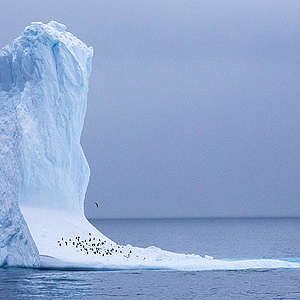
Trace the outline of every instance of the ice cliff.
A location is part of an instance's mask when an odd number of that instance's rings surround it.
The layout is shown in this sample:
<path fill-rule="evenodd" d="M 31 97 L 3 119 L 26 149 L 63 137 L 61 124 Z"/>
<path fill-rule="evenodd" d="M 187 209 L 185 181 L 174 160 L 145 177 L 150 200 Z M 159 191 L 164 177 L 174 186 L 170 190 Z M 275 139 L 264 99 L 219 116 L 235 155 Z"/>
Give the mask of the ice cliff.
<path fill-rule="evenodd" d="M 0 203 L 1 207 L 0 220 L 0 264 L 33 266 L 39 264 L 38 252 L 33 239 L 39 244 L 42 237 L 49 238 L 45 230 L 51 230 L 46 227 L 58 225 L 65 227 L 59 230 L 58 235 L 66 234 L 72 222 L 70 215 L 81 216 L 76 220 L 84 219 L 83 203 L 89 178 L 89 168 L 80 144 L 80 138 L 86 111 L 88 84 L 88 78 L 91 71 L 91 61 L 93 50 L 67 31 L 64 25 L 53 21 L 46 24 L 36 22 L 25 28 L 24 32 L 10 45 L 3 48 L 0 53 L 0 190 L 1 194 Z M 56 222 L 57 214 L 63 213 L 60 222 Z M 32 238 L 27 226 L 26 221 L 32 234 Z"/>

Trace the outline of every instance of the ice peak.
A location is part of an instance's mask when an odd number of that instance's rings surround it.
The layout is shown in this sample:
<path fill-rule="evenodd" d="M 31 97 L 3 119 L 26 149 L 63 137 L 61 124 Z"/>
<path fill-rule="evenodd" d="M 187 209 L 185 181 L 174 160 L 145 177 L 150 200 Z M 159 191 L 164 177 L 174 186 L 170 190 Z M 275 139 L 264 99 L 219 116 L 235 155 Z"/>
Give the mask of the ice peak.
<path fill-rule="evenodd" d="M 67 45 L 76 45 L 88 51 L 91 56 L 92 54 L 92 48 L 87 46 L 87 45 L 77 38 L 71 33 L 66 30 L 68 28 L 63 24 L 55 21 L 51 21 L 46 24 L 39 22 L 32 22 L 31 25 L 27 26 L 24 31 L 22 35 L 16 40 L 25 42 L 28 41 L 34 41 L 34 40 L 45 43 L 53 44 L 59 42 L 61 42 Z"/>

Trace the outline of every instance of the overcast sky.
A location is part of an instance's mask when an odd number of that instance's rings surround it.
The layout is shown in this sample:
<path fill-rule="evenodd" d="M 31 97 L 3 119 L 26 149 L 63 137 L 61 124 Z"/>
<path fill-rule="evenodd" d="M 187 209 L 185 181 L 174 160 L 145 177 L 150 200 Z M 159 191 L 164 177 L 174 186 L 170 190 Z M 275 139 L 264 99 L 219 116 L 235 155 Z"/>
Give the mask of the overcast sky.
<path fill-rule="evenodd" d="M 234 216 L 300 216 L 300 0 L 198 1 L 159 0 L 111 1 L 13 1 L 1 0 L 0 19 L 0 45 L 4 46 L 17 36 L 31 21 L 44 21 L 55 20 L 66 24 L 69 30 L 89 45 L 94 47 L 93 71 L 91 76 L 86 121 L 82 139 L 82 144 L 91 168 L 91 176 L 87 194 L 86 207 L 86 216 L 101 217 L 187 217 Z M 94 205 L 95 200 L 100 203 L 99 208 Z"/>

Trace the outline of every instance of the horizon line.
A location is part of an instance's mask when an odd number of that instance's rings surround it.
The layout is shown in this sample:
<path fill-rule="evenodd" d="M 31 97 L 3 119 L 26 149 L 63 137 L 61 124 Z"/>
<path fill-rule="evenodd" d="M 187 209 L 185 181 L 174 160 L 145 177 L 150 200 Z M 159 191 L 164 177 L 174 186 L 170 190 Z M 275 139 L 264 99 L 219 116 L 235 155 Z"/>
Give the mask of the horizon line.
<path fill-rule="evenodd" d="M 199 217 L 90 217 L 86 216 L 87 219 L 92 220 L 100 220 L 98 219 L 105 220 L 165 220 L 167 219 L 172 220 L 176 220 L 197 219 L 299 219 L 300 217 L 300 216 L 219 216 Z"/>

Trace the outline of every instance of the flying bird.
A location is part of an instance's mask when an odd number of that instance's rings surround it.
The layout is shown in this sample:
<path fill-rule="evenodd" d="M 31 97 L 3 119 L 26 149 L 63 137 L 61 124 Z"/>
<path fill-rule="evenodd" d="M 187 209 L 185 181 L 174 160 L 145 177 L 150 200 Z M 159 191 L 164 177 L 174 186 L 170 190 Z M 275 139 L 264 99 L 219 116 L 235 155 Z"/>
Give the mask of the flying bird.
<path fill-rule="evenodd" d="M 95 204 L 98 209 L 99 205 L 96 201 L 95 203 Z"/>

